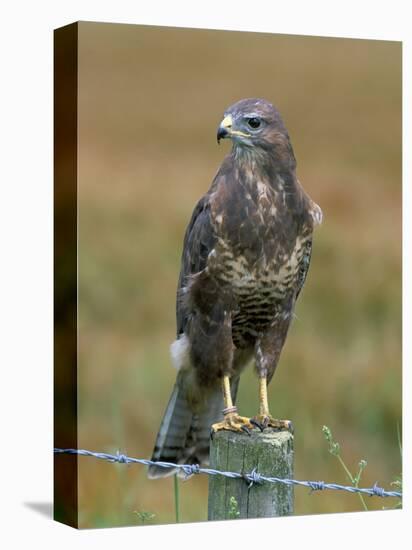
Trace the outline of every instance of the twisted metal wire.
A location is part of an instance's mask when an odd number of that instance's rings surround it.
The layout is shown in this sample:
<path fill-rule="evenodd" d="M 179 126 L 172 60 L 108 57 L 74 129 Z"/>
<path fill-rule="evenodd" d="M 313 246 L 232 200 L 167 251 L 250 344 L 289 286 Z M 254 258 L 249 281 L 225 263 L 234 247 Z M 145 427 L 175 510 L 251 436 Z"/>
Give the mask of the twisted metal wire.
<path fill-rule="evenodd" d="M 153 465 L 166 469 L 170 468 L 183 471 L 186 477 L 197 474 L 216 475 L 237 479 L 244 479 L 251 488 L 255 484 L 261 484 L 265 482 L 307 487 L 312 491 L 333 490 L 346 491 L 352 493 L 359 493 L 371 496 L 384 497 L 395 497 L 402 498 L 402 493 L 397 491 L 387 491 L 379 486 L 376 482 L 372 488 L 362 488 L 351 486 L 345 486 L 334 483 L 327 483 L 323 481 L 306 481 L 291 479 L 265 476 L 259 473 L 254 469 L 249 473 L 241 473 L 215 470 L 211 468 L 202 468 L 197 464 L 178 464 L 131 457 L 119 452 L 115 455 L 107 453 L 95 452 L 82 449 L 70 449 L 54 448 L 54 454 L 67 454 L 84 456 L 88 456 L 114 463 L 115 462 L 125 464 L 139 464 L 148 466 Z"/>

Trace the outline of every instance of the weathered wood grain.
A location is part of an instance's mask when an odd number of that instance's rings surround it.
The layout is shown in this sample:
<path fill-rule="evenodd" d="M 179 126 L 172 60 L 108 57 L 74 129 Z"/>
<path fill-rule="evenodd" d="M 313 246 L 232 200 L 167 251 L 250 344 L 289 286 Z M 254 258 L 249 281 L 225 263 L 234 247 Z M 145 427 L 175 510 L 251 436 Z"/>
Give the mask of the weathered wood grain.
<path fill-rule="evenodd" d="M 262 432 L 257 429 L 252 431 L 251 435 L 229 431 L 220 431 L 215 434 L 210 447 L 210 467 L 216 470 L 249 473 L 255 468 L 259 474 L 282 478 L 293 478 L 293 435 L 286 431 L 279 432 L 267 429 Z M 273 517 L 293 514 L 293 487 L 278 483 L 269 483 L 265 482 L 261 485 L 253 484 L 250 488 L 244 479 L 232 479 L 221 476 L 209 476 L 209 487 L 208 520 L 218 520 L 240 518 L 250 518 Z M 234 503 L 233 496 L 238 504 Z"/>

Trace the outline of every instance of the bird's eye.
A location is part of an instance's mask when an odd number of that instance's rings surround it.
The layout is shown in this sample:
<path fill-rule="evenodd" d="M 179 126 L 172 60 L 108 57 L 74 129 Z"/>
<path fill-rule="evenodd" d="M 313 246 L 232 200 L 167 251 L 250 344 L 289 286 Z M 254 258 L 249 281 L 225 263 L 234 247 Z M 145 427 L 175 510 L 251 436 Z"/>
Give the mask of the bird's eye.
<path fill-rule="evenodd" d="M 261 123 L 260 119 L 255 117 L 252 117 L 247 120 L 248 125 L 253 129 L 256 129 L 260 127 Z"/>

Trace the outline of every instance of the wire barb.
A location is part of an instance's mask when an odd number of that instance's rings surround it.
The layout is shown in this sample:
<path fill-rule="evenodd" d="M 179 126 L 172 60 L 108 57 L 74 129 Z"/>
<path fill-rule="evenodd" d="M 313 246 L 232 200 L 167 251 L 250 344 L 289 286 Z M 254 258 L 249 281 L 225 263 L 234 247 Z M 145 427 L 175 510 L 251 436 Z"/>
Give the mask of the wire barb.
<path fill-rule="evenodd" d="M 311 489 L 311 493 L 313 491 L 321 491 L 325 489 L 325 482 L 321 481 L 311 481 L 309 482 L 308 482 Z"/>
<path fill-rule="evenodd" d="M 337 490 L 363 494 L 380 497 L 395 497 L 402 498 L 402 493 L 397 491 L 387 491 L 379 486 L 376 482 L 372 488 L 362 488 L 351 486 L 345 486 L 334 483 L 327 483 L 323 481 L 307 481 L 263 476 L 255 469 L 248 473 L 228 472 L 216 470 L 209 468 L 201 468 L 199 464 L 178 464 L 166 462 L 155 461 L 130 457 L 118 451 L 115 455 L 106 453 L 97 452 L 81 449 L 70 449 L 54 448 L 54 454 L 67 454 L 83 456 L 90 456 L 98 459 L 125 464 L 139 464 L 147 466 L 154 465 L 163 468 L 171 468 L 183 471 L 186 477 L 196 474 L 215 475 L 220 475 L 225 477 L 246 480 L 250 489 L 254 484 L 258 485 L 265 482 L 308 487 L 312 491 Z"/>
<path fill-rule="evenodd" d="M 248 484 L 248 488 L 250 489 L 254 484 L 261 485 L 263 482 L 261 474 L 260 475 L 257 471 L 255 467 L 250 473 L 244 474 L 243 473 L 243 477 Z"/>

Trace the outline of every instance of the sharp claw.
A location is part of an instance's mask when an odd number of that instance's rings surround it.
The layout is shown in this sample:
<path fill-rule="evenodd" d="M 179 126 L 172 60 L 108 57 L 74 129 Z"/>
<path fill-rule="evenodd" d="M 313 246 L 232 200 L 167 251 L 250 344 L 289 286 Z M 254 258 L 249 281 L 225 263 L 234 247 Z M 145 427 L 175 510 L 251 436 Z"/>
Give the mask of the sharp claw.
<path fill-rule="evenodd" d="M 210 430 L 210 439 L 213 440 L 215 433 L 222 430 L 227 430 L 237 432 L 243 432 L 250 436 L 251 434 L 251 428 L 253 427 L 250 423 L 250 418 L 242 417 L 236 414 L 228 414 L 223 421 L 211 425 Z"/>
<path fill-rule="evenodd" d="M 265 416 L 267 417 L 263 417 L 261 422 L 255 417 L 250 419 L 250 423 L 254 426 L 258 428 L 263 432 L 266 428 L 271 427 L 273 430 L 278 431 L 288 430 L 292 434 L 294 434 L 294 427 L 292 421 L 281 421 L 273 420 L 269 417 Z"/>
<path fill-rule="evenodd" d="M 251 435 L 251 431 L 250 430 L 247 426 L 243 425 L 241 426 L 241 430 L 248 434 L 249 436 Z"/>
<path fill-rule="evenodd" d="M 250 419 L 250 423 L 258 428 L 259 428 L 262 432 L 264 428 L 261 423 L 260 423 L 256 420 L 252 418 Z"/>

